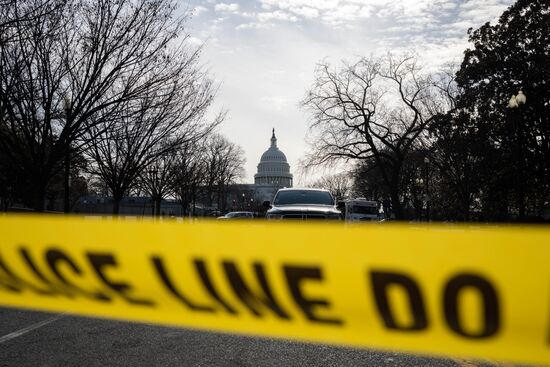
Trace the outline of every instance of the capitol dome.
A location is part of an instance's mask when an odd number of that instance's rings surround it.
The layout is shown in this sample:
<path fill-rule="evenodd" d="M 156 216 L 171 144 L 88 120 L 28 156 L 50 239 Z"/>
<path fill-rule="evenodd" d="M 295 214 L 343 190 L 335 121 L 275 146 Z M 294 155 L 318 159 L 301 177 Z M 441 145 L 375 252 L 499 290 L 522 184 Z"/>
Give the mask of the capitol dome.
<path fill-rule="evenodd" d="M 277 139 L 275 135 L 274 128 L 271 139 L 271 146 L 262 155 L 259 163 L 257 167 L 259 171 L 254 175 L 256 185 L 271 185 L 281 187 L 292 187 L 293 176 L 290 172 L 290 168 L 285 155 L 277 146 Z"/>

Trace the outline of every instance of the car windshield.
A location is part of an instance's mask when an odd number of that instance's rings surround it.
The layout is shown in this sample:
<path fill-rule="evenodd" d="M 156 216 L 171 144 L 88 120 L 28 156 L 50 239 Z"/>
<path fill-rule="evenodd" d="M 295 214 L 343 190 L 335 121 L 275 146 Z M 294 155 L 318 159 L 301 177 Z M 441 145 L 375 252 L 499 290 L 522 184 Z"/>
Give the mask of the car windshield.
<path fill-rule="evenodd" d="M 288 191 L 280 191 L 276 196 L 274 202 L 274 206 L 283 205 L 307 204 L 320 205 L 334 205 L 334 202 L 329 192 L 324 191 L 302 190 L 290 190 Z"/>

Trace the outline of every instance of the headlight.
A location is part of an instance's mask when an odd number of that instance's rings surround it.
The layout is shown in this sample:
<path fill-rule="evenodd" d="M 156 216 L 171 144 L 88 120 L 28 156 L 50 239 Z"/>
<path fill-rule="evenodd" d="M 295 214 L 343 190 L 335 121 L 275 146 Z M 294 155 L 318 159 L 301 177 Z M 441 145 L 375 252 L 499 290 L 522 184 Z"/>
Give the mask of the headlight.
<path fill-rule="evenodd" d="M 267 219 L 272 220 L 279 220 L 283 218 L 281 214 L 268 214 L 267 217 Z"/>

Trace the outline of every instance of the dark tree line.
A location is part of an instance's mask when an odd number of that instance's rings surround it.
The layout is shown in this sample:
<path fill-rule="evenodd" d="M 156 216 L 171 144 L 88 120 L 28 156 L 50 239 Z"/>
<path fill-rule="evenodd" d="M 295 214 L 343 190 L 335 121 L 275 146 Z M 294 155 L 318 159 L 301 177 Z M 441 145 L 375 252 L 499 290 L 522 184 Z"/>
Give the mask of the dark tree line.
<path fill-rule="evenodd" d="M 0 178 L 0 194 L 4 208 L 16 201 L 41 212 L 52 191 L 63 193 L 66 212 L 70 210 L 81 175 L 86 174 L 102 184 L 114 200 L 114 213 L 118 213 L 120 200 L 140 184 L 149 191 L 157 203 L 168 193 L 166 188 L 148 184 L 147 172 L 161 172 L 182 154 L 206 141 L 223 119 L 223 114 L 208 120 L 206 113 L 216 95 L 216 87 L 199 64 L 200 49 L 189 45 L 184 27 L 190 12 L 177 13 L 177 2 L 173 0 L 21 0 L 4 0 L 0 12 Z"/>
<path fill-rule="evenodd" d="M 518 0 L 492 25 L 488 23 L 476 30 L 468 30 L 472 48 L 465 50 L 463 63 L 456 68 L 428 74 L 423 72 L 416 57 L 391 55 L 384 58 L 364 58 L 353 64 L 345 64 L 336 68 L 323 64 L 317 70 L 315 82 L 302 103 L 311 113 L 310 132 L 313 151 L 306 159 L 306 167 L 344 161 L 351 165 L 349 172 L 354 178 L 354 193 L 376 200 L 391 199 L 394 215 L 399 219 L 429 217 L 442 220 L 457 220 L 522 221 L 539 220 L 550 211 L 550 35 L 550 3 L 543 0 Z"/>

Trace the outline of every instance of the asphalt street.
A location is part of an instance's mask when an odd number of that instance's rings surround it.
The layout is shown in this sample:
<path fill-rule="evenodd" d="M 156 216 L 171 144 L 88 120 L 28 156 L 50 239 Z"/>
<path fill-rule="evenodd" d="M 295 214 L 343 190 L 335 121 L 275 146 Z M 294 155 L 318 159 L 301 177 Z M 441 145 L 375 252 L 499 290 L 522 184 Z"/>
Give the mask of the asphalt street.
<path fill-rule="evenodd" d="M 416 366 L 420 367 L 433 366 L 465 367 L 486 366 L 511 366 L 506 364 L 453 359 L 438 359 L 406 354 L 357 349 L 224 334 L 117 321 L 113 321 L 47 313 L 0 308 L 0 366 L 200 366 Z"/>

